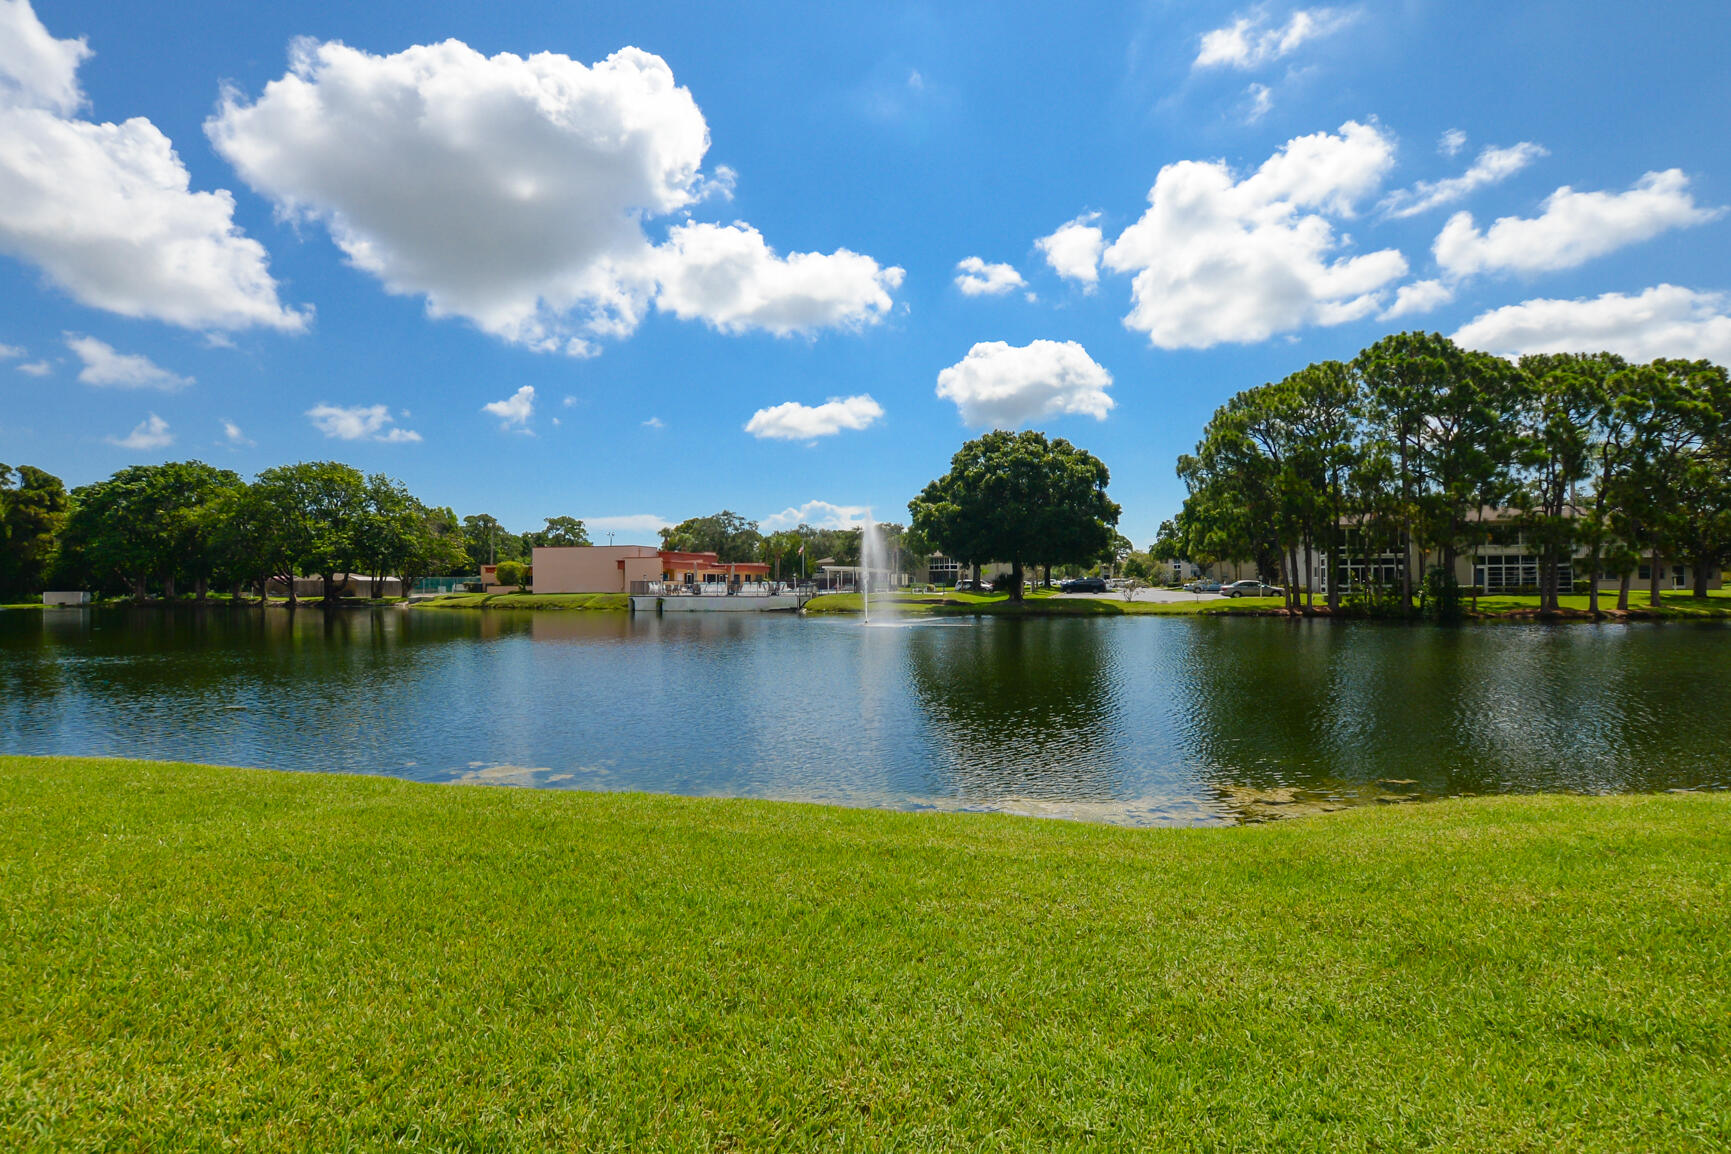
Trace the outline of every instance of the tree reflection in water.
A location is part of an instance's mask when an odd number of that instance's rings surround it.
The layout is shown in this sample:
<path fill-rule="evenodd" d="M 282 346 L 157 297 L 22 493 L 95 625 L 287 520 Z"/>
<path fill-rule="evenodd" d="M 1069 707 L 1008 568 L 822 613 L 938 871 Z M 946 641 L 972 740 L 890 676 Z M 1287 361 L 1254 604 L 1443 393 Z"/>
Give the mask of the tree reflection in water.
<path fill-rule="evenodd" d="M 966 630 L 910 630 L 906 654 L 912 684 L 929 723 L 934 745 L 931 772 L 934 794 L 988 803 L 1017 798 L 1087 801 L 1116 799 L 1124 796 L 1123 767 L 1127 737 L 1122 716 L 1120 672 L 1112 644 L 1114 631 L 1095 621 L 1056 620 L 990 622 Z"/>
<path fill-rule="evenodd" d="M 1719 752 L 1723 729 L 1705 717 L 1725 717 L 1731 638 L 1723 627 L 1509 626 L 1443 627 L 1319 622 L 1193 621 L 1179 681 L 1181 723 L 1197 775 L 1221 787 L 1327 789 L 1401 781 L 1423 795 L 1548 790 L 1593 792 L 1643 790 L 1722 783 L 1726 776 Z"/>

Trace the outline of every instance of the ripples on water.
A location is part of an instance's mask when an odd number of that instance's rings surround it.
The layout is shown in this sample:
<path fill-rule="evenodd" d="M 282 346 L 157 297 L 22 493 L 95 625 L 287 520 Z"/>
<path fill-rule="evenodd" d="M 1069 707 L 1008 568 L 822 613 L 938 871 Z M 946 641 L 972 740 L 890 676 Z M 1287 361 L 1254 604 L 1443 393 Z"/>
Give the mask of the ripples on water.
<path fill-rule="evenodd" d="M 862 628 L 857 621 L 766 616 L 352 611 L 334 614 L 213 610 L 0 612 L 0 750 L 27 753 L 105 754 L 455 781 L 798 799 L 899 807 L 1001 810 L 1143 824 L 1220 822 L 1245 813 L 1243 798 L 1297 789 L 1321 798 L 1359 795 L 1391 780 L 1417 795 L 1544 790 L 1610 791 L 1726 786 L 1731 717 L 1731 631 L 1721 626 L 1654 625 L 1430 627 L 1198 618 L 979 620 L 922 628 Z"/>

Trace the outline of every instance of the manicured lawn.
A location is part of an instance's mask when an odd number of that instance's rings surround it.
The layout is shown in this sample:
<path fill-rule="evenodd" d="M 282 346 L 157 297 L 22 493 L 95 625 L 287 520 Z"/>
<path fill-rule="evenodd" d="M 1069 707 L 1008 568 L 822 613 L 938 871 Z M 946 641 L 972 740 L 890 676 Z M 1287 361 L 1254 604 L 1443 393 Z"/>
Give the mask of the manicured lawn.
<path fill-rule="evenodd" d="M 1011 601 L 1007 594 L 976 594 L 949 592 L 930 594 L 898 594 L 893 597 L 872 596 L 874 611 L 893 599 L 895 611 L 908 615 L 1071 616 L 1243 614 L 1282 608 L 1280 598 L 1218 599 L 1161 603 L 1124 600 L 1121 596 L 1095 597 L 1057 597 L 1044 590 L 1031 593 L 1022 603 Z M 859 594 L 825 594 L 811 600 L 805 607 L 808 613 L 862 613 L 862 600 Z"/>
<path fill-rule="evenodd" d="M 1731 1133 L 1731 794 L 1466 800 L 1372 809 L 1246 828 L 1145 831 L 983 815 L 915 814 L 637 795 L 540 792 L 116 761 L 0 758 L 0 1149 L 819 1149 L 1722 1150 Z"/>
<path fill-rule="evenodd" d="M 1171 601 L 1167 602 L 1127 601 L 1117 595 L 1101 598 L 1056 598 L 1040 590 L 1018 605 L 1003 594 L 897 594 L 894 599 L 898 613 L 939 615 L 1082 616 L 1141 615 L 1256 615 L 1283 610 L 1283 599 L 1276 597 Z M 1685 591 L 1665 591 L 1660 609 L 1649 607 L 1644 590 L 1632 597 L 1629 617 L 1643 619 L 1731 619 L 1731 590 L 1715 590 L 1702 600 Z M 1539 598 L 1535 595 L 1496 595 L 1477 598 L 1476 615 L 1489 619 L 1504 617 L 1524 619 L 1537 613 Z M 858 594 L 828 594 L 813 599 L 805 608 L 812 613 L 859 613 L 862 607 Z M 1565 616 L 1587 620 L 1588 598 L 1583 594 L 1559 598 Z M 1616 595 L 1601 596 L 1601 614 L 1615 616 Z M 1318 612 L 1325 612 L 1326 599 L 1319 594 L 1315 603 Z M 1475 609 L 1471 597 L 1462 602 L 1470 613 Z M 883 602 L 874 594 L 874 607 Z"/>
<path fill-rule="evenodd" d="M 508 593 L 492 594 L 465 594 L 444 594 L 436 598 L 415 602 L 413 608 L 447 609 L 460 608 L 616 611 L 629 611 L 629 596 L 621 593 L 559 594 Z"/>
<path fill-rule="evenodd" d="M 904 615 L 1083 616 L 1114 615 L 1118 610 L 1095 600 L 1076 598 L 1062 598 L 1034 595 L 1019 603 L 1011 601 L 1007 594 L 976 594 L 951 592 L 930 594 L 872 595 L 873 612 L 882 612 L 893 601 L 893 611 Z M 862 613 L 864 607 L 861 595 L 852 593 L 819 595 L 806 603 L 805 610 L 809 613 Z"/>
<path fill-rule="evenodd" d="M 1690 591 L 1662 591 L 1660 608 L 1650 606 L 1648 592 L 1643 588 L 1631 591 L 1630 614 L 1641 617 L 1675 619 L 1731 617 L 1731 590 L 1712 590 L 1705 599 L 1694 597 Z M 1536 612 L 1539 598 L 1535 595 L 1497 595 L 1478 597 L 1478 611 L 1487 614 L 1528 613 Z M 1586 614 L 1590 604 L 1586 594 L 1560 596 L 1559 603 L 1563 612 Z M 1605 614 L 1614 611 L 1617 603 L 1616 590 L 1600 594 L 1600 611 Z"/>

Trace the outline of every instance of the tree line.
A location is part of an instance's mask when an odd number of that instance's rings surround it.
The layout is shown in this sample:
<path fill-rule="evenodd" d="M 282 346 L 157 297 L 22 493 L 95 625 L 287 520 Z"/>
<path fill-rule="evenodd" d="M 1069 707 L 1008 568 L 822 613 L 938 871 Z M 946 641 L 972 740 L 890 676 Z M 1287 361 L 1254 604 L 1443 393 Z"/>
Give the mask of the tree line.
<path fill-rule="evenodd" d="M 285 586 L 292 604 L 296 577 L 321 577 L 325 602 L 335 602 L 346 574 L 402 577 L 405 589 L 424 576 L 477 574 L 482 564 L 524 559 L 536 545 L 589 544 L 583 521 L 569 517 L 549 518 L 543 530 L 515 535 L 486 514 L 457 518 L 450 508 L 426 505 L 397 480 L 336 462 L 305 462 L 266 469 L 251 480 L 197 460 L 125 467 L 107 479 L 67 491 L 59 478 L 32 466 L 0 466 L 0 597 L 17 598 L 55 587 L 143 597 L 205 596 L 218 589 L 237 599 L 250 588 L 262 599 L 272 583 Z"/>
<path fill-rule="evenodd" d="M 718 513 L 689 519 L 660 531 L 662 548 L 675 551 L 716 553 L 722 562 L 761 562 L 769 565 L 771 580 L 794 581 L 814 574 L 820 562 L 852 567 L 860 564 L 862 528 L 818 527 L 806 523 L 765 534 L 758 523 L 728 509 Z M 924 565 L 933 549 L 903 523 L 885 522 L 876 525 L 891 553 L 891 564 L 898 572 L 911 573 Z"/>
<path fill-rule="evenodd" d="M 1386 336 L 1348 362 L 1324 361 L 1235 395 L 1215 412 L 1194 451 L 1176 464 L 1188 494 L 1179 515 L 1162 525 L 1153 553 L 1165 559 L 1254 562 L 1265 579 L 1283 584 L 1291 608 L 1313 608 L 1315 592 L 1299 588 L 1320 554 L 1331 573 L 1359 578 L 1327 582 L 1327 604 L 1337 610 L 1346 596 L 1408 614 L 1427 601 L 1444 613 L 1458 603 L 1454 561 L 1516 528 L 1537 552 L 1541 611 L 1558 609 L 1559 565 L 1585 549 L 1591 611 L 1599 611 L 1598 574 L 1619 577 L 1618 607 L 1628 608 L 1632 573 L 1647 564 L 1652 604 L 1659 604 L 1661 561 L 1682 559 L 1693 566 L 1695 595 L 1705 595 L 1708 577 L 1731 553 L 1731 390 L 1725 368 L 1704 360 L 1661 359 L 1639 364 L 1610 353 L 1528 355 L 1515 360 L 1461 348 L 1437 333 L 1412 332 Z"/>
<path fill-rule="evenodd" d="M 1067 570 L 1134 559 L 1130 542 L 1114 530 L 1121 510 L 1106 494 L 1110 473 L 1099 459 L 1061 438 L 1049 439 L 1042 431 L 995 431 L 965 443 L 951 459 L 949 472 L 929 483 L 909 505 L 910 523 L 878 523 L 894 570 L 910 574 L 924 567 L 934 553 L 941 553 L 965 567 L 1000 562 L 1011 566 L 1007 584 L 1014 598 L 1020 599 L 1027 567 Z M 819 529 L 805 524 L 765 536 L 757 523 L 727 510 L 661 530 L 663 548 L 717 553 L 723 562 L 760 561 L 770 564 L 772 578 L 784 580 L 809 575 L 820 560 L 851 567 L 860 563 L 861 529 Z"/>

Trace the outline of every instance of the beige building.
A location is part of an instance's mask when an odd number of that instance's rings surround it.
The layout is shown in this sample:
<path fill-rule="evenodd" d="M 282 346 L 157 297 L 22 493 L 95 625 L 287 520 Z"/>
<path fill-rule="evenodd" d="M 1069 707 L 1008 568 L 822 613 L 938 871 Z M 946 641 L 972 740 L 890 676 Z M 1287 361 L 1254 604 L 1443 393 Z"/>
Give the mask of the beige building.
<path fill-rule="evenodd" d="M 534 548 L 532 556 L 532 590 L 537 593 L 624 593 L 630 591 L 632 581 L 660 581 L 663 571 L 661 551 L 653 547 L 637 545 L 612 546 L 567 546 Z"/>
<path fill-rule="evenodd" d="M 703 585 L 718 588 L 764 581 L 770 567 L 758 562 L 722 562 L 715 553 L 691 553 L 657 549 L 651 546 L 625 545 L 617 546 L 567 546 L 534 548 L 532 556 L 532 588 L 535 593 L 632 593 L 634 583 L 656 582 L 680 586 Z"/>

